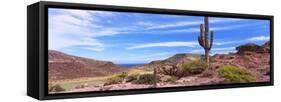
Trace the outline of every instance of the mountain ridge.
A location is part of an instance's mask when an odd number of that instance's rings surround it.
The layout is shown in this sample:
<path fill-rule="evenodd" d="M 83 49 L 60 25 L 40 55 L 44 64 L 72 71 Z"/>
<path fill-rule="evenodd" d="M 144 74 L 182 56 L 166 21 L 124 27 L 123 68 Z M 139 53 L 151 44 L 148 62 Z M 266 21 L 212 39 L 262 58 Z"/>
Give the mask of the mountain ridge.
<path fill-rule="evenodd" d="M 84 77 L 90 77 L 103 76 L 115 73 L 122 72 L 123 69 L 119 66 L 109 61 L 104 61 L 87 58 L 69 55 L 70 54 L 65 54 L 65 53 L 53 50 L 49 50 L 48 53 L 49 60 L 48 63 L 49 68 L 48 73 L 49 78 L 51 81 L 68 79 L 72 79 Z"/>

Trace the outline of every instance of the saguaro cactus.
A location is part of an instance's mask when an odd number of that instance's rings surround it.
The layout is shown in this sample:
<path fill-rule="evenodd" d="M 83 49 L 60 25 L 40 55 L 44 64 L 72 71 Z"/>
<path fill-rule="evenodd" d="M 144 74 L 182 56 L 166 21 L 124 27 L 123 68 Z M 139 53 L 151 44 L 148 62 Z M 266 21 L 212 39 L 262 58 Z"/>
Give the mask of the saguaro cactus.
<path fill-rule="evenodd" d="M 157 68 L 154 68 L 153 75 L 154 75 L 153 88 L 156 88 L 157 86 Z"/>
<path fill-rule="evenodd" d="M 208 65 L 208 69 L 209 67 L 209 61 L 210 63 L 209 56 L 209 52 L 211 49 L 213 45 L 213 41 L 214 33 L 212 30 L 210 33 L 210 39 L 209 36 L 209 24 L 208 17 L 204 17 L 204 24 L 200 24 L 200 35 L 198 37 L 198 41 L 201 47 L 203 47 L 205 52 L 205 59 Z"/>

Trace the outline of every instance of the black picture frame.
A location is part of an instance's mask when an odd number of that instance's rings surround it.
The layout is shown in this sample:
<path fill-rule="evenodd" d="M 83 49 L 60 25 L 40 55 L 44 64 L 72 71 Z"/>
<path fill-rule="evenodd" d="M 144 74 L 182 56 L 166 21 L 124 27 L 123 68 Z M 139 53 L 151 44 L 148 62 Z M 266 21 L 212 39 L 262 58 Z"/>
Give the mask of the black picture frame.
<path fill-rule="evenodd" d="M 165 92 L 184 91 L 198 90 L 215 89 L 233 88 L 261 86 L 272 86 L 274 83 L 273 79 L 274 79 L 273 73 L 274 53 L 273 54 L 274 49 L 273 45 L 274 41 L 273 32 L 273 15 L 260 15 L 248 14 L 226 13 L 216 12 L 194 11 L 183 10 L 165 9 L 152 8 L 130 7 L 121 6 L 103 5 L 85 4 L 77 3 L 71 3 L 53 2 L 41 1 L 30 5 L 27 8 L 27 57 L 27 95 L 35 98 L 40 100 L 55 99 L 70 98 L 93 97 L 99 96 L 122 95 L 137 94 Z M 131 12 L 154 13 L 164 14 L 181 15 L 205 16 L 220 17 L 242 18 L 255 19 L 263 19 L 270 20 L 270 76 L 270 82 L 241 83 L 239 84 L 228 84 L 208 85 L 198 86 L 176 87 L 163 88 L 151 89 L 143 89 L 121 90 L 110 91 L 90 92 L 69 93 L 57 94 L 48 94 L 48 8 L 69 8 L 73 9 L 96 10 L 116 11 L 121 12 Z"/>

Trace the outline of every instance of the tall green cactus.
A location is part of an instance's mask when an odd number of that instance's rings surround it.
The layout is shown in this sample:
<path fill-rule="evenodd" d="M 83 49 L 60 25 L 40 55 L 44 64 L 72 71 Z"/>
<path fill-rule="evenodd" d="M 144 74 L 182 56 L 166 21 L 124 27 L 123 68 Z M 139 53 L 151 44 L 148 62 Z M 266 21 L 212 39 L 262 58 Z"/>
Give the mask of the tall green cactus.
<path fill-rule="evenodd" d="M 153 84 L 153 88 L 156 88 L 157 86 L 157 68 L 154 68 L 153 74 L 154 78 Z"/>
<path fill-rule="evenodd" d="M 210 41 L 209 38 L 209 24 L 208 17 L 204 17 L 204 24 L 201 24 L 200 27 L 200 35 L 198 37 L 198 41 L 201 47 L 203 47 L 205 51 L 205 59 L 208 64 L 208 69 L 209 67 L 209 63 L 210 61 L 209 56 L 209 52 L 211 49 L 213 45 L 213 41 L 214 33 L 212 30 L 210 33 Z"/>

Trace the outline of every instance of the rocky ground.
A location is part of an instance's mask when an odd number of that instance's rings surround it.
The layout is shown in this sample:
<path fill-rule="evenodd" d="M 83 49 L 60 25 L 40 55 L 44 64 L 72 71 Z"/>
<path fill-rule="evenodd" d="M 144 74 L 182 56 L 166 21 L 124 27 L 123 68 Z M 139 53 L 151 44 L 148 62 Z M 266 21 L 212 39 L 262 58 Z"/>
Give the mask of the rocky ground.
<path fill-rule="evenodd" d="M 211 78 L 207 77 L 203 77 L 196 75 L 197 76 L 192 76 L 184 77 L 174 82 L 163 82 L 157 83 L 157 88 L 169 87 L 173 87 L 190 86 L 209 85 L 213 84 L 217 84 L 224 83 L 224 79 L 223 78 L 213 77 Z M 102 85 L 104 84 L 93 86 L 88 86 L 86 85 L 82 88 L 78 88 L 67 91 L 68 92 L 81 92 L 98 91 L 116 90 L 121 90 L 136 89 L 153 88 L 153 85 L 143 84 L 137 84 L 130 82 L 126 83 L 127 82 L 123 83 L 110 85 Z"/>

